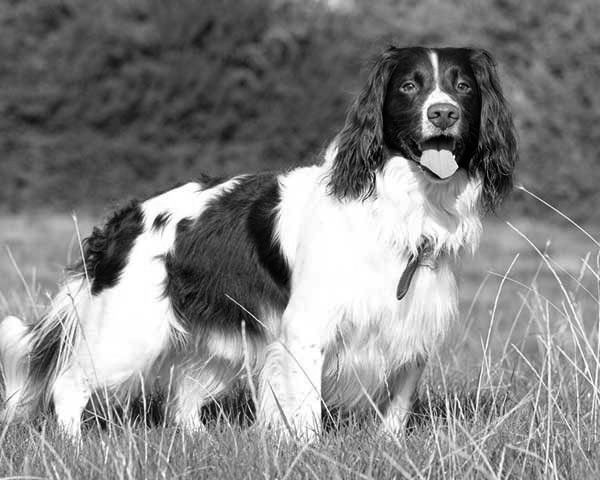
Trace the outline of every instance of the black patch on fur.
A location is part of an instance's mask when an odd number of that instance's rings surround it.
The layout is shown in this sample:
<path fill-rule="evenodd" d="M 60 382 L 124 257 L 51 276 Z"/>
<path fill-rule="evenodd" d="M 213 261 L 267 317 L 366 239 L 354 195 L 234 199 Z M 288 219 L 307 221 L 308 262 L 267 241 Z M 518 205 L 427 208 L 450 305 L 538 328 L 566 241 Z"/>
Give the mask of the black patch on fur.
<path fill-rule="evenodd" d="M 152 225 L 152 230 L 157 231 L 158 231 L 164 228 L 167 224 L 172 216 L 170 212 L 163 212 L 159 214 L 155 217 L 155 218 Z"/>
<path fill-rule="evenodd" d="M 221 177 L 214 177 L 207 174 L 201 173 L 197 178 L 186 181 L 177 181 L 177 182 L 168 184 L 168 187 L 162 187 L 159 189 L 152 192 L 149 198 L 154 198 L 190 183 L 197 182 L 200 191 L 206 189 L 211 188 L 220 184 L 227 180 L 227 178 Z"/>
<path fill-rule="evenodd" d="M 484 210 L 495 210 L 512 190 L 513 186 L 513 176 L 518 157 L 517 137 L 510 109 L 502 91 L 496 67 L 496 63 L 491 54 L 484 50 L 472 50 L 470 59 L 481 93 L 481 113 L 479 138 L 476 152 L 472 160 L 471 167 L 471 172 L 479 172 L 483 180 L 482 203 Z"/>
<path fill-rule="evenodd" d="M 71 348 L 71 345 L 64 345 L 64 325 L 67 323 L 63 316 L 60 321 L 55 322 L 51 330 L 41 331 L 48 323 L 46 318 L 40 319 L 31 329 L 30 335 L 32 339 L 30 347 L 28 384 L 31 386 L 32 397 L 26 400 L 36 402 L 41 402 L 41 406 L 46 407 L 51 401 L 51 393 L 48 388 L 49 382 L 56 376 L 60 352 Z"/>
<path fill-rule="evenodd" d="M 261 312 L 259 307 L 267 305 L 278 311 L 284 310 L 289 298 L 290 284 L 290 272 L 274 234 L 277 213 L 276 208 L 280 201 L 280 191 L 276 176 L 269 174 L 259 174 L 244 178 L 232 189 L 210 202 L 200 216 L 194 220 L 185 219 L 178 222 L 174 250 L 166 256 L 167 281 L 165 290 L 180 320 L 187 327 L 195 330 L 217 328 L 224 332 L 239 331 L 243 320 L 250 335 L 262 332 L 262 326 L 252 315 L 259 317 Z"/>
<path fill-rule="evenodd" d="M 116 211 L 101 228 L 95 227 L 91 235 L 83 241 L 83 245 L 85 268 L 90 279 L 92 295 L 96 295 L 105 289 L 112 287 L 117 283 L 126 264 L 135 240 L 143 231 L 144 216 L 139 202 L 133 200 L 130 204 Z M 80 272 L 84 273 L 84 266 L 81 261 L 74 269 Z"/>
<path fill-rule="evenodd" d="M 201 174 L 197 180 L 199 182 L 203 189 L 211 188 L 220 184 L 227 180 L 226 178 L 222 177 L 214 177 L 207 174 Z"/>
<path fill-rule="evenodd" d="M 398 48 L 389 47 L 377 59 L 371 70 L 366 84 L 349 110 L 343 129 L 338 135 L 336 140 L 338 149 L 328 183 L 329 190 L 336 198 L 367 198 L 374 192 L 376 172 L 384 166 L 385 158 L 383 122 L 383 106 L 387 90 L 389 79 L 397 65 Z"/>
<path fill-rule="evenodd" d="M 280 192 L 278 183 L 276 180 L 267 185 L 258 202 L 255 202 L 249 212 L 247 223 L 248 231 L 254 243 L 261 264 L 270 274 L 277 284 L 282 286 L 289 290 L 290 272 L 287 264 L 278 245 L 273 237 L 277 216 L 276 210 L 281 200 Z"/>

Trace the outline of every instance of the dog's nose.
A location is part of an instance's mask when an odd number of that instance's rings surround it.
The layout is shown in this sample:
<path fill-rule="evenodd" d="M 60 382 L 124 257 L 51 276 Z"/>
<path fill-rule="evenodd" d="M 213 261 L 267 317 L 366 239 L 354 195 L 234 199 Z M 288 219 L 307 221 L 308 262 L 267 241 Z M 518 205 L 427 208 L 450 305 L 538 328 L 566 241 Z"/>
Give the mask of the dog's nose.
<path fill-rule="evenodd" d="M 447 103 L 437 103 L 430 106 L 427 110 L 427 116 L 430 122 L 435 126 L 443 130 L 449 128 L 457 122 L 460 117 L 458 108 L 451 104 Z"/>

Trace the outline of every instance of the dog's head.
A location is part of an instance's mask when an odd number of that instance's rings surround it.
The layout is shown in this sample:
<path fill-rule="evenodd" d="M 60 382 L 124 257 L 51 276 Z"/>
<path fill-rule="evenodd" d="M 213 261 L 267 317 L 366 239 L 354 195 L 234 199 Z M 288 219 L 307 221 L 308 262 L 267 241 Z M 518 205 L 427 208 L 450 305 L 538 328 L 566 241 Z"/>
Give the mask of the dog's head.
<path fill-rule="evenodd" d="M 374 192 L 376 174 L 391 156 L 399 155 L 417 164 L 428 181 L 437 182 L 449 181 L 456 169 L 460 168 L 482 179 L 482 205 L 484 209 L 494 209 L 512 188 L 512 176 L 517 157 L 516 139 L 512 119 L 500 87 L 493 58 L 484 50 L 457 48 L 440 48 L 432 49 L 420 47 L 399 48 L 389 47 L 378 58 L 371 71 L 366 85 L 349 111 L 345 125 L 337 139 L 337 153 L 331 172 L 330 187 L 333 194 L 340 198 L 365 198 Z"/>

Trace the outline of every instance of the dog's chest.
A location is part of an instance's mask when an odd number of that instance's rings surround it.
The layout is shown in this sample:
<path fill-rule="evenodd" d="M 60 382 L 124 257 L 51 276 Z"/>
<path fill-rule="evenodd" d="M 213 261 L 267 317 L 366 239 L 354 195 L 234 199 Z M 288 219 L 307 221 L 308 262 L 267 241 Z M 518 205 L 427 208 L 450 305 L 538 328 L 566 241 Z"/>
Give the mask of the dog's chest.
<path fill-rule="evenodd" d="M 325 351 L 325 362 L 323 380 L 324 397 L 329 404 L 351 409 L 356 402 L 364 401 L 364 392 L 377 401 L 390 397 L 388 391 L 398 374 L 408 364 L 426 358 L 445 336 L 451 325 L 457 311 L 457 290 L 452 264 L 444 257 L 430 265 L 418 267 L 405 297 L 398 301 L 396 294 L 398 282 L 406 265 L 407 255 L 395 258 L 389 251 L 380 253 L 379 258 L 356 258 L 357 266 L 354 272 L 346 274 L 339 282 L 345 282 L 347 296 L 338 291 L 340 301 L 337 307 L 340 313 L 329 330 L 329 337 Z"/>
<path fill-rule="evenodd" d="M 325 354 L 322 385 L 324 398 L 329 405 L 350 408 L 357 402 L 365 401 L 365 393 L 375 399 L 385 399 L 388 390 L 405 366 L 428 356 L 448 332 L 457 311 L 457 290 L 453 259 L 462 248 L 476 241 L 480 225 L 478 218 L 466 207 L 467 215 L 461 215 L 462 207 L 453 207 L 448 210 L 430 208 L 417 183 L 408 189 L 401 179 L 385 183 L 388 189 L 405 193 L 393 201 L 382 191 L 375 200 L 342 203 L 318 192 L 291 208 L 292 202 L 283 205 L 282 220 L 295 218 L 293 235 L 280 237 L 284 252 L 293 270 L 292 291 L 288 313 L 311 331 L 305 335 L 318 338 Z M 398 283 L 407 265 L 410 251 L 415 250 L 427 238 L 438 255 L 433 266 L 417 268 L 406 294 L 400 301 L 397 297 Z"/>
<path fill-rule="evenodd" d="M 369 262 L 365 262 L 352 273 L 347 273 L 338 282 L 345 286 L 345 291 L 338 292 L 339 300 L 337 307 L 341 313 L 338 317 L 334 330 L 337 334 L 341 330 L 347 329 L 352 330 L 356 345 L 375 343 L 394 351 L 396 357 L 408 358 L 424 352 L 426 344 L 434 343 L 435 338 L 456 311 L 457 287 L 452 263 L 445 257 L 419 265 L 410 282 L 406 295 L 400 301 L 396 295 L 399 281 L 405 270 L 407 264 L 408 254 L 400 259 L 390 255 L 382 255 L 380 260 L 373 259 Z"/>

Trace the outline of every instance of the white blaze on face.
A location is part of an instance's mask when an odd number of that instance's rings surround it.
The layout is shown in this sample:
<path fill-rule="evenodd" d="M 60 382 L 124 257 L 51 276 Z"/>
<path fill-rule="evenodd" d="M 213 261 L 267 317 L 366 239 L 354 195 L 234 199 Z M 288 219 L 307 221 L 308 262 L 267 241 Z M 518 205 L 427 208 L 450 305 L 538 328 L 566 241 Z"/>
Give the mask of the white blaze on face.
<path fill-rule="evenodd" d="M 451 177 L 458 168 L 455 157 L 446 142 L 435 142 L 431 141 L 422 146 L 422 151 L 421 164 L 431 171 L 440 178 L 444 179 Z M 430 51 L 429 56 L 432 66 L 434 81 L 434 87 L 424 103 L 422 109 L 422 134 L 423 138 L 428 138 L 440 136 L 440 130 L 429 121 L 427 112 L 430 106 L 439 103 L 447 103 L 459 107 L 457 103 L 446 93 L 441 90 L 440 85 L 439 63 L 436 51 Z"/>

